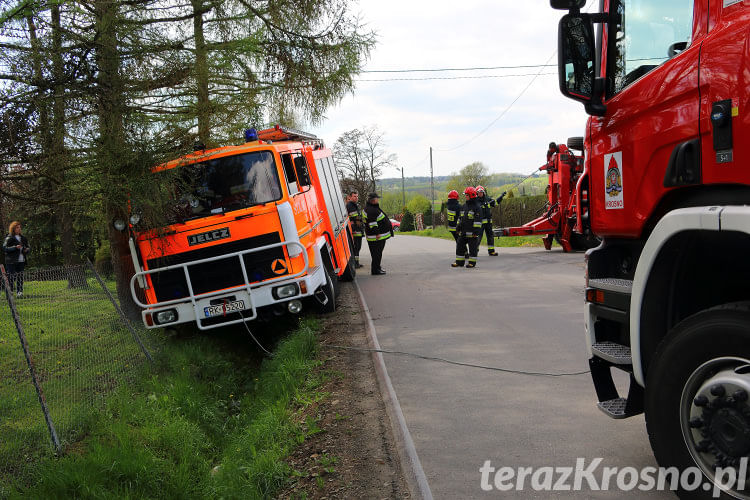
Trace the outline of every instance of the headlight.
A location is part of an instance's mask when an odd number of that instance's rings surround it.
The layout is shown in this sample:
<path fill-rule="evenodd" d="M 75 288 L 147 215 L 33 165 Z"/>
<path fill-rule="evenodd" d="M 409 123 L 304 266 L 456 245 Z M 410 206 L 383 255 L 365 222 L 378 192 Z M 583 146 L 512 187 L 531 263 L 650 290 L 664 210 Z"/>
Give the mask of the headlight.
<path fill-rule="evenodd" d="M 137 213 L 135 213 L 131 215 L 129 219 L 131 224 L 135 226 L 136 225 L 141 221 L 141 215 Z"/>
<path fill-rule="evenodd" d="M 293 314 L 299 314 L 302 309 L 302 304 L 300 300 L 293 300 L 288 303 L 288 311 Z"/>
<path fill-rule="evenodd" d="M 169 309 L 167 310 L 159 311 L 153 315 L 154 322 L 159 325 L 176 322 L 178 318 L 177 311 L 174 309 Z"/>
<path fill-rule="evenodd" d="M 127 225 L 125 221 L 121 219 L 114 219 L 113 224 L 114 228 L 118 231 L 123 231 L 126 229 Z"/>
<path fill-rule="evenodd" d="M 289 284 L 277 287 L 272 289 L 272 293 L 275 299 L 282 299 L 292 297 L 298 295 L 299 291 L 297 284 Z"/>

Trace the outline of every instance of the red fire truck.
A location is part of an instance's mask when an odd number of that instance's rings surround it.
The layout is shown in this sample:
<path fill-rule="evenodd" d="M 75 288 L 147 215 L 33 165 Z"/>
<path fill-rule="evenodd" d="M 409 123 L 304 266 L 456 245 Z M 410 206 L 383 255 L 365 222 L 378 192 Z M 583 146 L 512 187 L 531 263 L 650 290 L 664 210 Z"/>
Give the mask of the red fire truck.
<path fill-rule="evenodd" d="M 589 179 L 590 229 L 604 241 L 587 254 L 585 325 L 592 375 L 601 410 L 615 419 L 645 413 L 648 434 L 655 454 L 661 466 L 694 467 L 730 497 L 750 498 L 741 481 L 723 483 L 716 471 L 746 474 L 750 445 L 750 222 L 750 126 L 750 3 L 746 0 L 601 0 L 598 13 L 581 13 L 585 0 L 551 0 L 551 7 L 570 11 L 559 22 L 559 77 L 562 94 L 584 103 L 589 116 L 584 133 L 585 169 Z M 621 398 L 612 377 L 612 368 L 630 375 L 628 395 Z M 683 496 L 706 496 L 704 489 Z"/>
<path fill-rule="evenodd" d="M 171 174 L 174 179 L 168 226 L 156 228 L 145 227 L 134 209 L 129 223 L 116 220 L 116 226 L 130 232 L 130 248 L 136 272 L 131 281 L 131 292 L 137 304 L 143 308 L 143 321 L 149 329 L 194 321 L 201 330 L 262 318 L 271 318 L 286 312 L 299 313 L 307 302 L 326 312 L 334 311 L 339 280 L 353 280 L 355 275 L 351 230 L 331 152 L 316 136 L 276 125 L 271 129 L 246 131 L 244 144 L 197 151 L 154 169 L 154 176 Z"/>

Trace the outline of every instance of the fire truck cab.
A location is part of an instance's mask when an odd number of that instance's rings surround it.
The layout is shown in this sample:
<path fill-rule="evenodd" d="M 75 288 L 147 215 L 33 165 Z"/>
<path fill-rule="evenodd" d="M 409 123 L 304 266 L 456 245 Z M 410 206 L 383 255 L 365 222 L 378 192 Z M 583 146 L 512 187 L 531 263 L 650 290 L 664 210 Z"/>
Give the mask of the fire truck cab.
<path fill-rule="evenodd" d="M 585 327 L 591 372 L 601 410 L 612 418 L 625 418 L 644 412 L 648 433 L 656 458 L 663 467 L 699 468 L 708 484 L 714 483 L 727 497 L 750 498 L 746 485 L 750 444 L 750 212 L 750 3 L 746 0 L 600 0 L 598 13 L 581 13 L 586 0 L 551 0 L 551 7 L 568 10 L 559 25 L 559 82 L 562 94 L 583 103 L 589 116 L 584 135 L 585 171 L 589 179 L 590 227 L 603 243 L 587 253 Z M 625 371 L 631 380 L 626 397 L 620 397 L 611 370 Z M 682 491 L 682 498 L 701 498 L 705 491 Z M 721 481 L 732 473 L 737 482 Z"/>
<path fill-rule="evenodd" d="M 140 227 L 137 216 L 130 221 L 130 248 L 136 272 L 131 280 L 131 293 L 142 311 L 144 324 L 151 329 L 194 321 L 201 330 L 262 318 L 271 318 L 287 312 L 299 313 L 305 305 L 312 305 L 325 312 L 334 311 L 339 280 L 354 280 L 355 272 L 351 231 L 331 151 L 314 135 L 278 126 L 269 129 L 245 131 L 245 144 L 197 151 L 153 169 L 153 175 L 171 174 L 174 180 L 167 226 L 155 228 Z"/>

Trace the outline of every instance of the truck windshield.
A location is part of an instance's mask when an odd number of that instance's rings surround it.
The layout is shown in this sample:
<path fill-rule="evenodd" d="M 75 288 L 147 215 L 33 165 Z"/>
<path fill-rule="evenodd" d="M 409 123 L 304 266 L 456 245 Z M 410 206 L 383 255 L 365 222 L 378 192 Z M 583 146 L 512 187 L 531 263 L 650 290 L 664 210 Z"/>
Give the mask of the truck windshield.
<path fill-rule="evenodd" d="M 225 157 L 180 167 L 174 187 L 174 208 L 169 218 L 172 223 L 219 214 L 279 200 L 282 195 L 274 156 L 269 150 L 249 153 Z"/>

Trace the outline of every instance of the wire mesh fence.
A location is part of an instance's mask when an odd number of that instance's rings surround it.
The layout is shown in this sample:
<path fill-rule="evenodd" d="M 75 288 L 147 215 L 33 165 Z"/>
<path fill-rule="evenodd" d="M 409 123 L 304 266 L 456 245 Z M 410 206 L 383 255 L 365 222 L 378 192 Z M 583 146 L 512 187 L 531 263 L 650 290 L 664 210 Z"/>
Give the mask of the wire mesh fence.
<path fill-rule="evenodd" d="M 150 359 L 149 350 L 156 346 L 152 343 L 146 346 L 141 342 L 147 338 L 139 328 L 128 323 L 120 313 L 108 289 L 115 284 L 102 282 L 90 264 L 24 272 L 7 280 L 0 276 L 0 407 L 0 499 L 3 495 L 3 486 L 23 478 L 35 461 L 44 455 L 65 453 L 86 431 L 87 423 L 95 412 L 105 406 L 105 396 L 119 385 L 128 383 Z"/>

